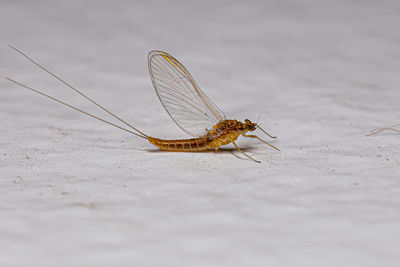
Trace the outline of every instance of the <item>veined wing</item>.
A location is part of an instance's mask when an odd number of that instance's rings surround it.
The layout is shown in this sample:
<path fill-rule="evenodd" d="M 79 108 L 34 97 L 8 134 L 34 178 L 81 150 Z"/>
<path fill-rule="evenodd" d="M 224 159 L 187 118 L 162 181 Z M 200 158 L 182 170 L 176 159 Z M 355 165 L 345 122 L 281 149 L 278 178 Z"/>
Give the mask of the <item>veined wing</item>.
<path fill-rule="evenodd" d="M 148 66 L 153 85 L 160 100 L 167 112 L 177 125 L 185 132 L 193 136 L 201 136 L 215 124 L 225 119 L 225 115 L 204 93 L 198 86 L 186 68 L 176 59 L 167 53 L 153 50 L 148 54 Z"/>

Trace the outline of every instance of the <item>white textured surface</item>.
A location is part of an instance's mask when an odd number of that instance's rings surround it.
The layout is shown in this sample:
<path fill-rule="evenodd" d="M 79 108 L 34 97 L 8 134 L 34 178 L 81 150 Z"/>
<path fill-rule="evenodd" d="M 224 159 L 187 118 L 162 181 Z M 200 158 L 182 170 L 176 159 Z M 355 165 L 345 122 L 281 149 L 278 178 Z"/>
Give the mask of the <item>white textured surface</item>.
<path fill-rule="evenodd" d="M 215 153 L 161 153 L 144 141 L 86 117 L 5 81 L 0 81 L 1 156 L 0 171 L 0 266 L 290 266 L 398 266 L 400 259 L 400 135 L 387 132 L 371 137 L 364 137 L 370 130 L 400 121 L 400 33 L 398 29 L 400 6 L 399 1 L 298 1 L 197 1 L 140 2 L 126 1 L 0 1 L 0 74 L 17 79 L 97 114 L 101 112 L 8 48 L 7 44 L 15 45 L 107 107 L 154 137 L 185 137 L 169 118 L 156 98 L 147 73 L 146 53 L 152 49 L 162 49 L 174 55 L 186 65 L 202 88 L 231 118 L 256 120 L 260 113 L 264 128 L 280 138 L 273 143 L 283 151 L 279 153 L 253 140 L 240 139 L 239 144 L 263 163 L 259 164 L 236 158 L 229 149 Z"/>

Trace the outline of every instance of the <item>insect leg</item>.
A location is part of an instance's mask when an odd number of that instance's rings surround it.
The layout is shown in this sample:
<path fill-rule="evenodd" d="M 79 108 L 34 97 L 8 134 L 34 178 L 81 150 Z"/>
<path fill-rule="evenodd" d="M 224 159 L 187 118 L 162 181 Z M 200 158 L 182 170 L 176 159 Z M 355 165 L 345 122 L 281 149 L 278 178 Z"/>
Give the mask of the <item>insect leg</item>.
<path fill-rule="evenodd" d="M 255 138 L 270 146 L 275 149 L 279 151 L 280 151 L 278 148 L 272 145 L 258 137 L 259 136 L 254 135 L 250 135 L 242 134 L 244 137 Z"/>
<path fill-rule="evenodd" d="M 274 136 L 273 136 L 268 133 L 258 125 L 257 124 L 257 128 L 258 128 L 271 138 L 278 138 Z"/>
<path fill-rule="evenodd" d="M 238 151 L 240 152 L 250 159 L 258 163 L 261 163 L 261 161 L 256 160 L 251 157 L 241 150 L 233 140 L 232 142 Z"/>

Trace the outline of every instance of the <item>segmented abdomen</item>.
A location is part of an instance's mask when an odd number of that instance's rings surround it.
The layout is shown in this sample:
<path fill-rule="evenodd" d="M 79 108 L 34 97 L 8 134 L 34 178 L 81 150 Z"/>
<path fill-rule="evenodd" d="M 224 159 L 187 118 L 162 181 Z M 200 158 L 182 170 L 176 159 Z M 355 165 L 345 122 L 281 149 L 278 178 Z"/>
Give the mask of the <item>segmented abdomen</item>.
<path fill-rule="evenodd" d="M 204 151 L 209 149 L 207 139 L 208 138 L 202 137 L 190 139 L 172 140 L 167 140 L 149 137 L 148 140 L 150 143 L 158 147 L 162 150 L 169 151 L 184 151 L 188 152 L 192 151 L 193 152 Z"/>

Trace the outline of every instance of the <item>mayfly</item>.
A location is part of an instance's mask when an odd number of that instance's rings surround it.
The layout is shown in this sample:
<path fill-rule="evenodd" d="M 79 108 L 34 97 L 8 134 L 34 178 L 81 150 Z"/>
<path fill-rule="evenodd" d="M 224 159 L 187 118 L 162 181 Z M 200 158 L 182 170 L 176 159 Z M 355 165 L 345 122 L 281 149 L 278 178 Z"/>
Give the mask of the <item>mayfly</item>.
<path fill-rule="evenodd" d="M 35 92 L 96 119 L 130 133 L 145 139 L 152 144 L 164 151 L 193 152 L 205 151 L 211 149 L 218 150 L 221 146 L 232 143 L 236 149 L 248 158 L 256 162 L 261 162 L 254 159 L 239 148 L 235 141 L 241 135 L 245 137 L 257 139 L 277 150 L 279 149 L 255 135 L 248 135 L 247 132 L 252 132 L 259 129 L 271 138 L 277 138 L 270 135 L 257 124 L 246 119 L 244 123 L 239 121 L 226 119 L 224 114 L 203 92 L 196 83 L 188 71 L 177 59 L 165 52 L 153 50 L 148 55 L 148 66 L 152 82 L 158 97 L 166 111 L 175 123 L 185 132 L 194 137 L 190 139 L 172 140 L 167 140 L 158 138 L 154 138 L 144 133 L 111 112 L 53 73 L 36 62 L 21 51 L 11 46 L 10 47 L 43 70 L 127 126 L 132 129 L 130 130 L 98 117 L 60 100 L 46 94 L 40 91 L 9 78 L 6 79 L 18 85 Z"/>

